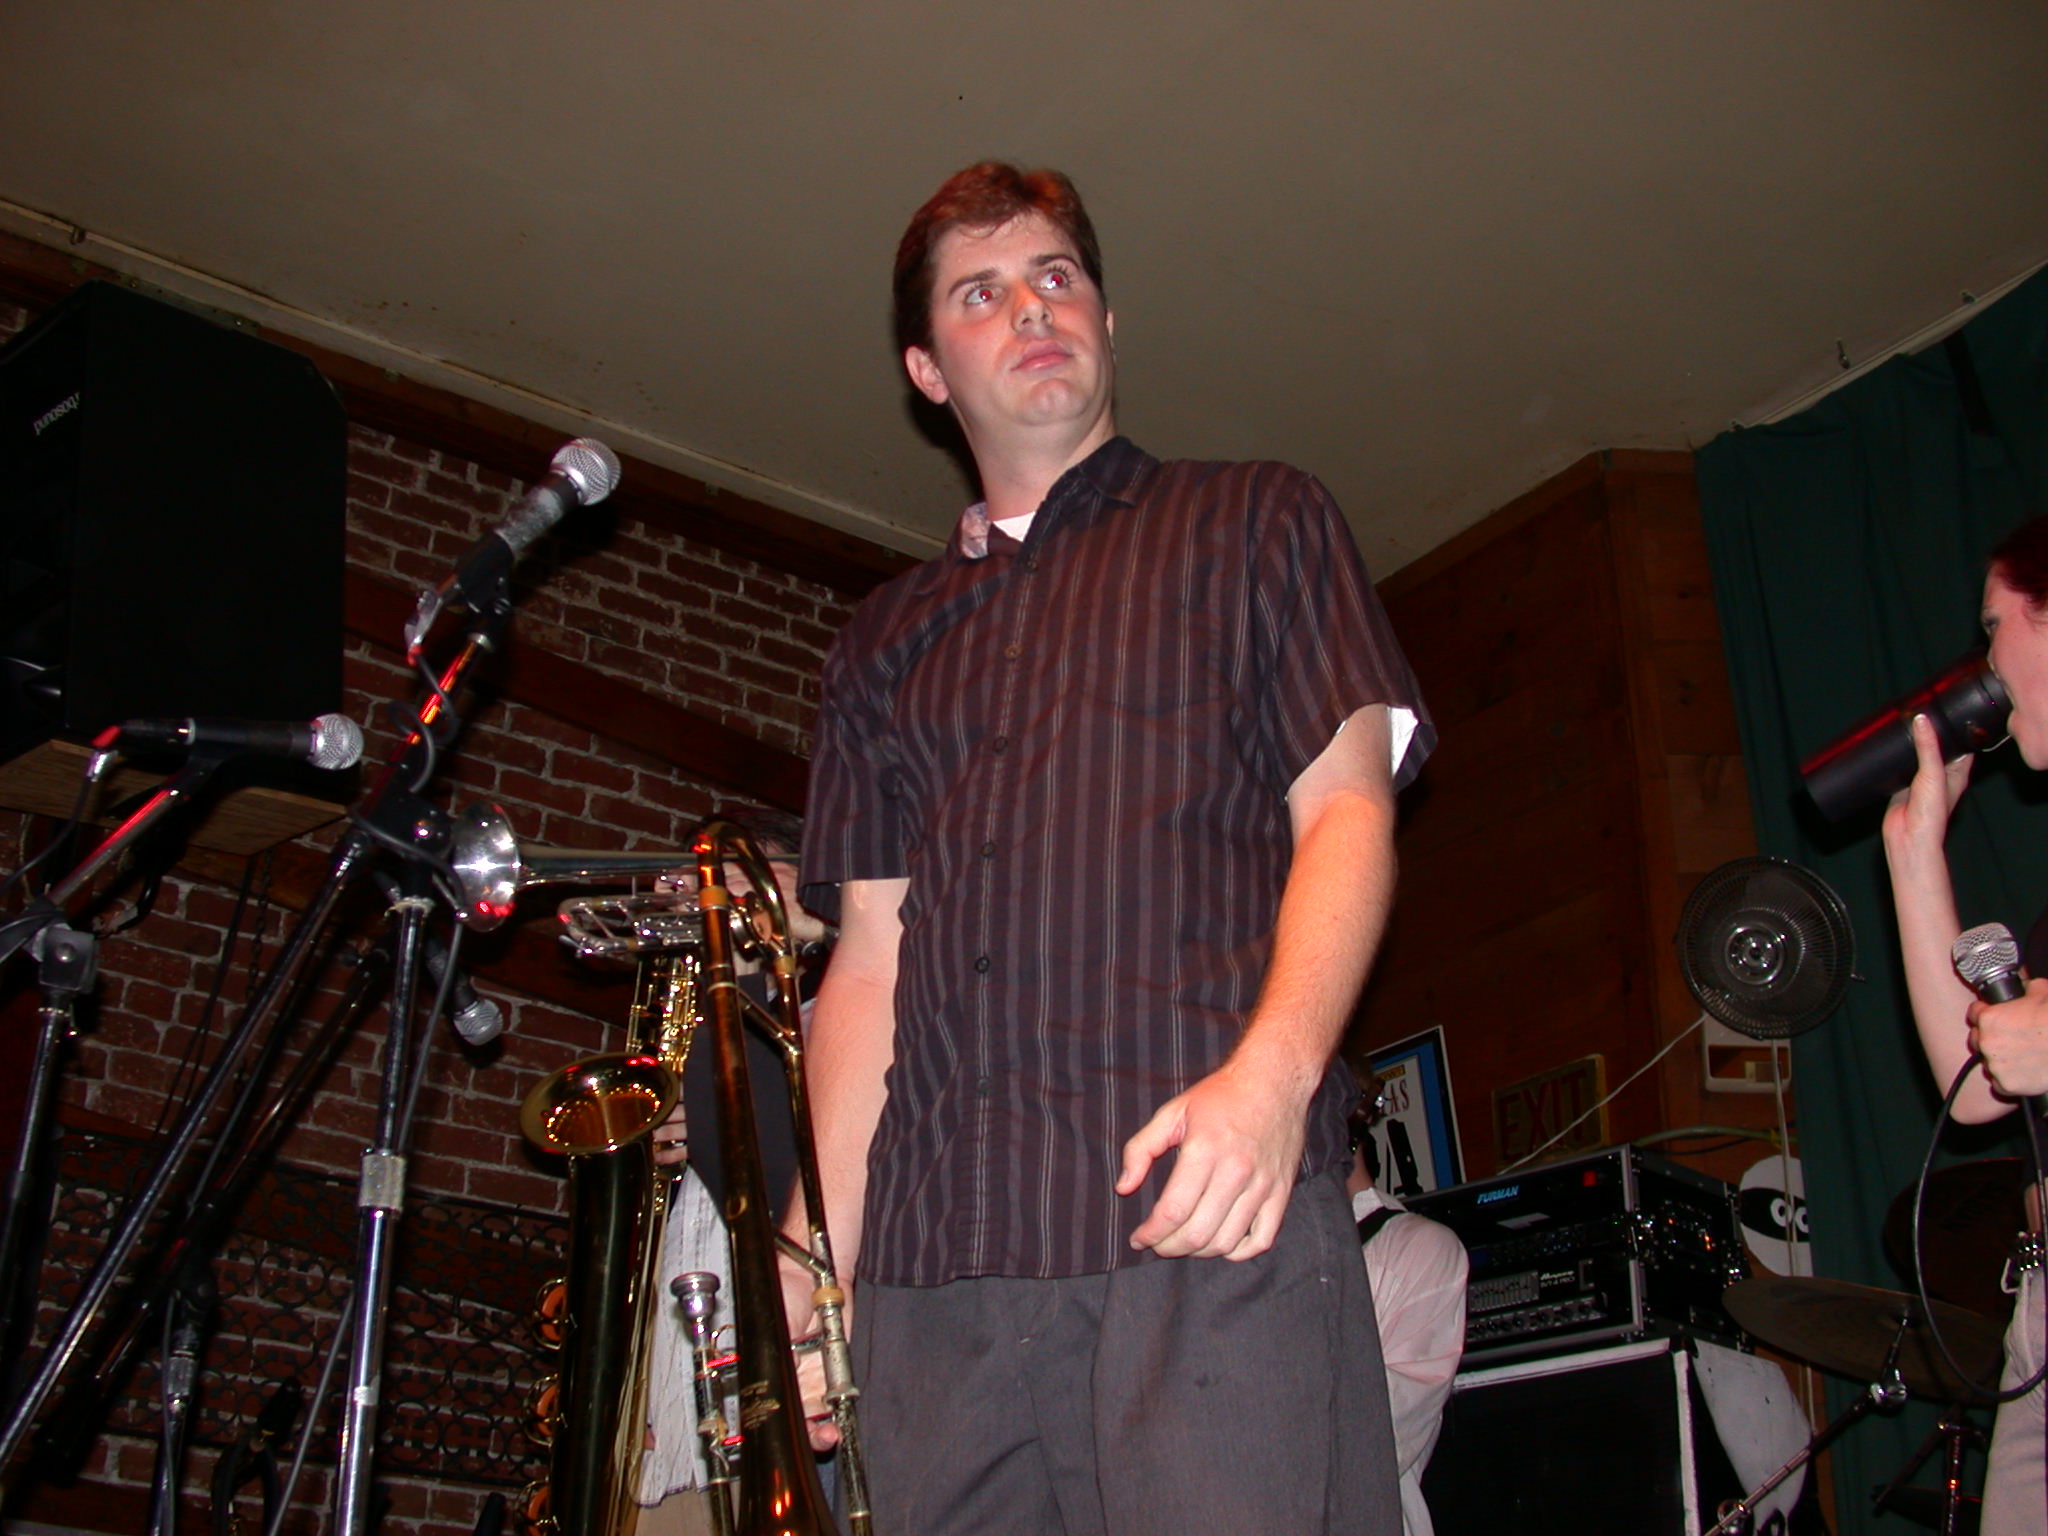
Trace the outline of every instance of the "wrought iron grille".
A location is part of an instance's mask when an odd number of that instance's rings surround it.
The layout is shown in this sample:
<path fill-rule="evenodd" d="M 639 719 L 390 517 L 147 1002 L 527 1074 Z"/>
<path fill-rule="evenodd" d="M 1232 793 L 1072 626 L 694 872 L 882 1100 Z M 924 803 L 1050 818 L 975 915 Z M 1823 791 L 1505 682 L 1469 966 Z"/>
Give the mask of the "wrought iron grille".
<path fill-rule="evenodd" d="M 543 1282 L 561 1272 L 568 1233 L 563 1218 L 551 1214 L 415 1193 L 401 1218 L 388 1327 L 377 1462 L 381 1471 L 472 1484 L 518 1486 L 542 1474 L 544 1457 L 525 1432 L 536 1381 L 544 1370 L 532 1337 L 532 1302 Z M 277 1165 L 251 1191 L 213 1268 L 221 1299 L 205 1348 L 193 1417 L 194 1439 L 222 1447 L 235 1443 L 280 1383 L 298 1381 L 309 1405 L 349 1291 L 357 1227 L 353 1184 L 327 1173 Z M 49 1226 L 35 1344 L 43 1348 L 99 1252 L 146 1150 L 136 1141 L 67 1129 L 60 1140 L 55 1213 Z M 103 1422 L 105 1431 L 147 1437 L 157 1429 L 158 1339 L 139 1339 L 136 1363 Z M 339 1427 L 332 1401 L 313 1428 L 310 1462 L 333 1464 Z"/>

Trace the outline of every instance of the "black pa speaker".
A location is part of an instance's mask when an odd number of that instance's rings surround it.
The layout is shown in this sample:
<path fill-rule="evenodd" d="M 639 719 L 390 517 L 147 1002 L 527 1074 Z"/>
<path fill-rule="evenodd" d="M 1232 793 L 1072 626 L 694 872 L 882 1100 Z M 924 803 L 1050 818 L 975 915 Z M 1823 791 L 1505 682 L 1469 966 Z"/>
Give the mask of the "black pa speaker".
<path fill-rule="evenodd" d="M 1674 1354 L 1654 1344 L 1528 1363 L 1476 1374 L 1493 1379 L 1459 1384 L 1422 1483 L 1438 1536 L 1695 1536 L 1713 1523 L 1716 1504 L 1744 1493 L 1713 1430 L 1704 1403 Z"/>
<path fill-rule="evenodd" d="M 88 283 L 0 349 L 0 761 L 56 735 L 84 737 L 125 718 L 202 716 L 304 720 L 340 707 L 346 416 L 332 387 L 303 356 L 177 307 L 109 284 Z"/>

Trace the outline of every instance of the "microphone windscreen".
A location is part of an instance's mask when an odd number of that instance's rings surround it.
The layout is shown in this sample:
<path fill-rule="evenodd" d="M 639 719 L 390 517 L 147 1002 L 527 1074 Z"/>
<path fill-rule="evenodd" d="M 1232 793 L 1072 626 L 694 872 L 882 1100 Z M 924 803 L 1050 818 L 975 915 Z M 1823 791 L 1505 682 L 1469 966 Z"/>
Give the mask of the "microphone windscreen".
<path fill-rule="evenodd" d="M 1993 921 L 1968 930 L 1957 937 L 1952 946 L 1952 961 L 1959 976 L 1973 989 L 1983 994 L 1987 987 L 1998 986 L 2003 978 L 2016 980 L 2020 964 L 2019 948 L 2015 937 L 2005 924 Z"/>
<path fill-rule="evenodd" d="M 593 438 L 578 438 L 564 445 L 551 460 L 551 468 L 572 480 L 577 486 L 581 504 L 587 506 L 603 501 L 616 487 L 623 473 L 617 457 L 607 445 Z"/>
<path fill-rule="evenodd" d="M 361 758 L 364 741 L 362 731 L 352 718 L 337 712 L 318 716 L 312 723 L 312 745 L 306 757 L 313 767 L 328 770 L 352 768 Z"/>

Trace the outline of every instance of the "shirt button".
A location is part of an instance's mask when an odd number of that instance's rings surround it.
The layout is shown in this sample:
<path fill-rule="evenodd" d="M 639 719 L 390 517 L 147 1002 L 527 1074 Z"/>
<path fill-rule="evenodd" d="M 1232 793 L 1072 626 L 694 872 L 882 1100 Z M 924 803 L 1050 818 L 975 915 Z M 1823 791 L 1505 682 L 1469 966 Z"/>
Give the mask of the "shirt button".
<path fill-rule="evenodd" d="M 1011 644 L 1005 648 L 1004 654 L 1007 659 L 1016 659 L 1022 655 L 1022 646 L 1018 644 Z"/>
<path fill-rule="evenodd" d="M 993 750 L 998 753 L 1004 752 L 1009 744 L 1009 738 L 1005 735 L 999 735 L 994 738 L 992 745 Z"/>
<path fill-rule="evenodd" d="M 992 841 L 984 843 L 981 847 L 980 852 L 982 857 L 987 858 L 993 857 L 997 850 L 997 845 Z"/>
<path fill-rule="evenodd" d="M 1027 572 L 1035 572 L 1038 567 L 1038 559 L 1036 555 L 1026 556 L 1022 563 L 1023 569 Z"/>
<path fill-rule="evenodd" d="M 974 969 L 979 973 L 985 973 L 989 971 L 991 964 L 989 956 L 984 955 L 977 958 L 974 963 Z"/>
<path fill-rule="evenodd" d="M 977 1078 L 974 1084 L 974 1091 L 979 1095 L 986 1095 L 991 1091 L 991 1078 L 985 1075 Z"/>

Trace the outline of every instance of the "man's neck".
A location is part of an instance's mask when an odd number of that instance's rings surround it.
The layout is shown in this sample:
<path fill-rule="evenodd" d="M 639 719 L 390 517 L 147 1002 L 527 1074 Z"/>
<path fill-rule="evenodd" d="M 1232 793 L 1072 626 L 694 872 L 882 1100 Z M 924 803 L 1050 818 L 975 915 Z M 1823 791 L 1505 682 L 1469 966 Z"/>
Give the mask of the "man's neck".
<path fill-rule="evenodd" d="M 989 517 L 996 522 L 1035 513 L 1059 478 L 1116 434 L 1113 420 L 1105 417 L 1089 433 L 1075 441 L 1030 440 L 1003 444 L 993 450 L 974 444 L 977 471 Z"/>

